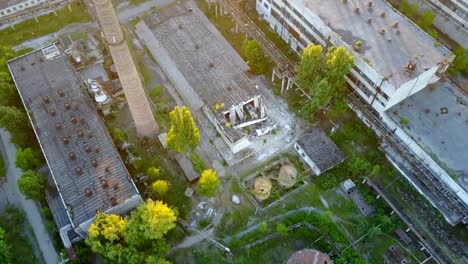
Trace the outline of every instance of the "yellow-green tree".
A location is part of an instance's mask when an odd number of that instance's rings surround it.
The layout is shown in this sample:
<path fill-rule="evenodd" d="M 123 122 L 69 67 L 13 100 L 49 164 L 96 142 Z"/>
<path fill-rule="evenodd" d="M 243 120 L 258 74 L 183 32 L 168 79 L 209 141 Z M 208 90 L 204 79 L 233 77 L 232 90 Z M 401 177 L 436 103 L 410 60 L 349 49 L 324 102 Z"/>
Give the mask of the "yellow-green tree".
<path fill-rule="evenodd" d="M 162 238 L 167 232 L 175 227 L 176 216 L 173 210 L 161 201 L 153 201 L 149 199 L 146 203 L 143 204 L 133 211 L 129 220 L 125 234 L 128 241 L 132 243 L 137 243 L 142 240 L 153 240 Z"/>
<path fill-rule="evenodd" d="M 160 170 L 157 168 L 153 166 L 152 166 L 147 169 L 147 175 L 152 182 L 156 181 L 157 177 L 158 179 L 160 175 Z"/>
<path fill-rule="evenodd" d="M 211 197 L 215 195 L 218 187 L 220 185 L 220 181 L 215 171 L 211 169 L 207 169 L 202 173 L 198 183 L 198 192 L 203 195 L 206 196 Z"/>
<path fill-rule="evenodd" d="M 90 247 L 92 251 L 99 254 L 109 261 L 116 263 L 124 263 L 127 258 L 127 246 L 124 239 L 124 232 L 126 225 L 126 219 L 114 214 L 106 214 L 98 212 L 95 217 L 93 224 L 91 224 L 88 233 L 90 233 L 85 243 Z"/>
<path fill-rule="evenodd" d="M 171 149 L 178 152 L 183 153 L 189 152 L 198 146 L 200 138 L 199 130 L 196 125 L 191 112 L 187 106 L 180 107 L 176 106 L 170 113 L 171 126 L 168 133 L 166 141 L 167 146 Z"/>
<path fill-rule="evenodd" d="M 100 213 L 97 213 L 94 222 L 89 229 L 89 235 L 85 243 L 90 246 L 91 250 L 103 256 L 109 263 L 124 264 L 159 263 L 167 263 L 162 257 L 168 252 L 168 246 L 163 237 L 170 229 L 174 228 L 176 219 L 174 211 L 166 205 L 159 201 L 149 200 L 134 210 L 129 218 L 123 218 L 117 215 Z"/>
<path fill-rule="evenodd" d="M 153 192 L 157 193 L 159 196 L 163 196 L 167 191 L 169 187 L 168 181 L 162 180 L 157 180 L 152 184 L 152 188 Z"/>

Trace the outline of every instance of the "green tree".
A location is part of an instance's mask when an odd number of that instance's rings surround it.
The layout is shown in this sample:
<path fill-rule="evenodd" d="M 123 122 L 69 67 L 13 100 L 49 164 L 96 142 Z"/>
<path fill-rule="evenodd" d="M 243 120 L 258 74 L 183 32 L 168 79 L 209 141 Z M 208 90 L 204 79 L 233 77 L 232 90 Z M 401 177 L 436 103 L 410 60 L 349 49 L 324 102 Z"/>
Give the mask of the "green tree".
<path fill-rule="evenodd" d="M 21 107 L 21 101 L 15 86 L 8 72 L 0 72 L 0 105 L 9 106 Z"/>
<path fill-rule="evenodd" d="M 208 170 L 204 170 L 202 174 L 198 183 L 198 192 L 202 195 L 206 196 L 211 197 L 215 195 L 218 187 L 220 185 L 220 181 L 216 173 L 217 172 L 212 169 L 206 169 Z"/>
<path fill-rule="evenodd" d="M 263 74 L 265 73 L 267 68 L 268 60 L 264 53 L 262 48 L 258 42 L 259 41 L 253 40 L 247 40 L 247 39 L 243 42 L 242 49 L 242 53 L 250 68 L 251 72 L 257 75 Z"/>
<path fill-rule="evenodd" d="M 0 106 L 0 127 L 10 132 L 11 136 L 11 140 L 16 146 L 21 147 L 26 147 L 37 146 L 37 142 L 28 118 L 25 112 L 15 107 L 5 106 Z"/>
<path fill-rule="evenodd" d="M 163 237 L 170 230 L 175 227 L 175 223 L 176 217 L 174 211 L 161 202 L 148 200 L 147 202 L 141 205 L 134 211 L 128 219 L 112 214 L 97 213 L 94 222 L 89 229 L 89 235 L 85 242 L 91 249 L 105 258 L 107 262 L 119 264 L 166 263 L 161 257 L 168 251 L 168 246 Z"/>
<path fill-rule="evenodd" d="M 122 130 L 118 128 L 112 128 L 111 132 L 110 130 L 111 135 L 115 141 L 120 142 L 122 142 L 127 139 L 127 134 Z"/>
<path fill-rule="evenodd" d="M 170 112 L 171 126 L 168 133 L 166 141 L 167 146 L 171 149 L 178 152 L 183 153 L 189 152 L 198 146 L 200 138 L 199 130 L 196 125 L 191 112 L 187 106 L 181 107 L 176 106 L 173 111 Z"/>
<path fill-rule="evenodd" d="M 278 223 L 276 226 L 276 231 L 282 236 L 286 236 L 288 233 L 288 229 L 286 225 L 282 223 Z"/>
<path fill-rule="evenodd" d="M 0 263 L 10 264 L 13 258 L 13 255 L 12 255 L 10 246 L 7 243 L 5 237 L 5 231 L 1 226 L 0 229 Z"/>
<path fill-rule="evenodd" d="M 336 97 L 344 98 L 345 84 L 345 77 L 350 71 L 353 66 L 354 62 L 354 56 L 342 46 L 338 47 L 334 47 L 330 48 L 326 55 L 326 77 L 329 83 L 333 85 L 333 95 Z"/>
<path fill-rule="evenodd" d="M 147 175 L 149 178 L 151 182 L 153 182 L 157 180 L 160 176 L 160 169 L 157 168 L 153 166 L 152 166 L 147 169 Z"/>
<path fill-rule="evenodd" d="M 45 177 L 41 174 L 30 170 L 23 173 L 20 177 L 17 183 L 19 189 L 21 193 L 25 195 L 27 199 L 31 199 L 39 201 L 44 198 L 44 193 L 45 189 L 46 181 Z"/>
<path fill-rule="evenodd" d="M 16 167 L 20 168 L 25 171 L 30 170 L 34 170 L 36 169 L 43 164 L 44 164 L 44 160 L 42 154 L 39 150 L 34 150 L 31 148 L 27 148 L 23 149 L 18 149 L 16 153 L 16 157 L 15 162 Z"/>
<path fill-rule="evenodd" d="M 162 180 L 157 180 L 152 184 L 152 188 L 153 192 L 157 193 L 159 196 L 163 196 L 168 190 L 169 186 L 168 181 Z"/>
<path fill-rule="evenodd" d="M 375 238 L 381 234 L 382 234 L 382 229 L 381 231 L 380 227 L 374 226 L 370 228 L 368 232 L 368 236 L 370 239 L 374 239 Z"/>
<path fill-rule="evenodd" d="M 466 49 L 462 46 L 457 47 L 453 52 L 456 57 L 455 58 L 451 66 L 448 71 L 450 75 L 454 75 L 460 72 L 464 74 L 464 75 L 468 75 L 468 58 Z"/>
<path fill-rule="evenodd" d="M 422 29 L 426 31 L 429 30 L 432 25 L 434 18 L 435 20 L 436 15 L 435 13 L 427 9 L 426 8 L 419 16 L 419 17 L 416 22 Z"/>
<path fill-rule="evenodd" d="M 296 67 L 296 80 L 300 88 L 307 92 L 313 92 L 313 88 L 316 84 L 323 76 L 322 68 L 323 62 L 323 55 L 322 57 L 323 50 L 322 46 L 318 45 L 310 44 L 304 50 L 300 61 Z"/>
<path fill-rule="evenodd" d="M 419 8 L 417 4 L 411 4 L 407 1 L 409 0 L 402 0 L 399 5 L 399 10 L 405 15 L 411 19 L 413 19 L 417 16 Z"/>

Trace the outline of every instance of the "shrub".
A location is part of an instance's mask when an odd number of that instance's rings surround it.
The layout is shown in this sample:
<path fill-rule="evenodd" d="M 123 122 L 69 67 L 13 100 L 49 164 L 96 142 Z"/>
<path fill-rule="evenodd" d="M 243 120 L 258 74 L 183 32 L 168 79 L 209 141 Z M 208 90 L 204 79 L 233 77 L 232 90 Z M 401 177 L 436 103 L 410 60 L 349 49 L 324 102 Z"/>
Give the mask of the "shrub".
<path fill-rule="evenodd" d="M 285 224 L 282 223 L 278 223 L 276 226 L 276 231 L 282 236 L 286 236 L 288 233 L 288 229 Z"/>

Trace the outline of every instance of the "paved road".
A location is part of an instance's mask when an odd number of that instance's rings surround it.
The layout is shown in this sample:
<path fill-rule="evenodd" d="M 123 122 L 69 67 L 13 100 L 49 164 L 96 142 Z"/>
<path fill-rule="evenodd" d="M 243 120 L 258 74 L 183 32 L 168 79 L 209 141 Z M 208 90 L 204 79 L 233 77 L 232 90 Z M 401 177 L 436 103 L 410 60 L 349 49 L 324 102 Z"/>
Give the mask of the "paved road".
<path fill-rule="evenodd" d="M 7 174 L 7 180 L 0 188 L 1 195 L 6 197 L 8 202 L 23 210 L 32 228 L 38 243 L 44 259 L 47 264 L 56 264 L 58 261 L 58 255 L 51 241 L 52 241 L 46 229 L 38 207 L 32 200 L 27 200 L 20 192 L 17 186 L 17 181 L 22 172 L 20 169 L 16 168 L 14 163 L 16 152 L 16 148 L 10 141 L 10 134 L 0 128 L 0 140 L 3 140 L 3 145 L 0 144 L 0 146 L 4 147 L 6 157 L 4 157 L 8 167 Z"/>

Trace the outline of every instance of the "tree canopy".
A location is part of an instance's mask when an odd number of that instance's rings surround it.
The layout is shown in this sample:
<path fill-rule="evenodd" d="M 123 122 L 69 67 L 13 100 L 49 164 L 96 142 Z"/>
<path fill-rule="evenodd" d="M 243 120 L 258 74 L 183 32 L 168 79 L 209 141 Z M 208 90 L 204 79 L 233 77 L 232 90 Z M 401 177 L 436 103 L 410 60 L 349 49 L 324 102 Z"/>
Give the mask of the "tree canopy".
<path fill-rule="evenodd" d="M 310 102 L 304 105 L 302 109 L 306 116 L 313 120 L 316 111 L 320 108 L 326 110 L 332 115 L 337 115 L 346 109 L 346 105 L 344 100 L 345 88 L 345 80 L 344 76 L 348 74 L 353 65 L 354 57 L 343 47 L 333 47 L 329 49 L 327 53 L 323 56 L 323 48 L 319 45 L 311 44 L 304 49 L 300 62 L 296 67 L 296 78 L 298 85 L 304 92 L 309 94 L 311 98 Z"/>
<path fill-rule="evenodd" d="M 212 169 L 208 169 L 203 171 L 199 180 L 198 185 L 198 192 L 202 195 L 206 196 L 211 197 L 215 195 L 218 187 L 220 185 L 220 181 L 216 173 L 217 172 Z"/>
<path fill-rule="evenodd" d="M 10 246 L 7 243 L 5 239 L 5 231 L 1 226 L 0 228 L 0 263 L 9 264 L 10 264 L 13 258 L 13 255 L 12 255 Z"/>
<path fill-rule="evenodd" d="M 25 195 L 27 199 L 31 199 L 39 201 L 44 198 L 44 193 L 46 184 L 46 180 L 44 176 L 39 173 L 34 171 L 28 170 L 21 175 L 17 183 L 19 189 L 21 193 Z"/>
<path fill-rule="evenodd" d="M 242 48 L 242 53 L 250 68 L 251 72 L 257 75 L 262 74 L 266 72 L 268 63 L 268 59 L 265 55 L 262 48 L 259 43 L 255 40 L 250 40 L 246 39 L 243 43 Z"/>
<path fill-rule="evenodd" d="M 155 181 L 160 177 L 160 169 L 157 168 L 153 166 L 152 166 L 148 168 L 146 173 L 147 173 L 148 178 L 149 176 L 150 181 L 154 182 Z"/>
<path fill-rule="evenodd" d="M 167 146 L 171 149 L 178 152 L 183 153 L 189 152 L 198 146 L 200 138 L 199 130 L 195 123 L 191 112 L 187 106 L 180 107 L 176 106 L 170 113 L 171 126 L 168 133 L 166 141 Z"/>
<path fill-rule="evenodd" d="M 103 256 L 107 261 L 118 264 L 129 264 L 152 263 L 162 264 L 169 263 L 162 258 L 169 248 L 163 237 L 170 230 L 175 227 L 176 216 L 173 210 L 163 203 L 159 201 L 149 200 L 133 211 L 129 218 L 123 218 L 120 216 L 111 214 L 97 213 L 94 223 L 89 227 L 89 236 L 86 241 L 93 251 Z"/>
<path fill-rule="evenodd" d="M 39 150 L 34 150 L 31 148 L 27 148 L 23 149 L 18 149 L 16 153 L 16 157 L 15 162 L 16 167 L 23 169 L 24 171 L 29 170 L 34 170 L 41 166 L 44 162 L 42 154 Z"/>

